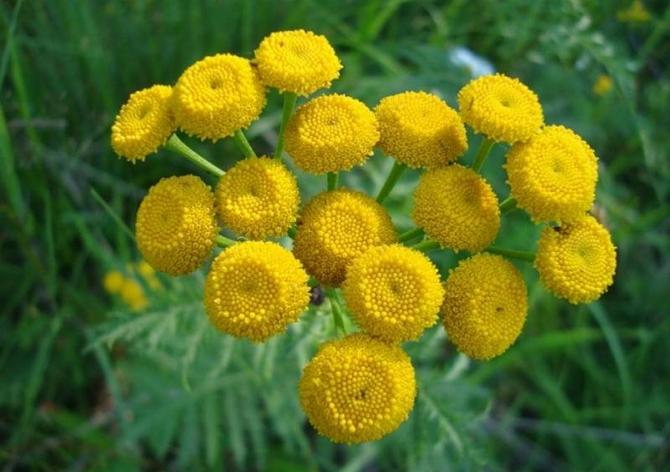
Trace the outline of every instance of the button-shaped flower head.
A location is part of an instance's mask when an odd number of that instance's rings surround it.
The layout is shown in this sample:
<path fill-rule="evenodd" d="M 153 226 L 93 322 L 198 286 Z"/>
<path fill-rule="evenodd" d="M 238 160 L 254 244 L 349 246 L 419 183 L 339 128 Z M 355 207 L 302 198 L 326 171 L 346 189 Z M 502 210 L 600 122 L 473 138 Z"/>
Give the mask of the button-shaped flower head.
<path fill-rule="evenodd" d="M 356 165 L 360 165 L 373 154 L 373 148 L 379 139 L 378 125 L 374 114 L 363 102 L 344 95 L 335 94 L 322 96 L 312 100 L 299 108 L 288 124 L 286 135 L 286 149 L 293 159 L 296 165 L 307 172 L 318 174 L 350 169 Z"/>
<path fill-rule="evenodd" d="M 157 270 L 172 275 L 183 275 L 194 271 L 203 263 L 213 249 L 215 236 L 218 232 L 214 209 L 214 199 L 210 188 L 198 177 L 190 175 L 162 179 L 150 189 L 148 194 L 142 201 L 138 210 L 136 224 L 136 236 L 139 249 L 146 261 Z"/>
<path fill-rule="evenodd" d="M 415 372 L 409 358 L 400 348 L 362 334 L 356 334 L 324 344 L 304 370 L 299 387 L 301 404 L 310 422 L 319 433 L 337 443 L 358 443 L 376 440 L 396 430 L 412 410 L 416 394 Z"/>
<path fill-rule="evenodd" d="M 566 299 L 572 303 L 587 303 L 598 299 L 613 282 L 613 278 L 616 268 L 616 249 L 612 242 L 609 232 L 593 216 L 584 216 L 583 218 L 559 227 L 546 227 L 540 237 L 535 264 L 543 284 L 558 297 Z"/>
<path fill-rule="evenodd" d="M 461 352 L 474 359 L 486 360 L 500 355 L 512 345 L 520 334 L 525 322 L 527 310 L 527 289 L 521 274 L 512 264 L 500 256 L 486 253 L 480 253 L 460 262 L 457 268 L 451 271 L 445 285 L 445 296 L 442 310 L 444 315 L 444 325 L 449 338 Z"/>
<path fill-rule="evenodd" d="M 264 341 L 270 337 L 284 331 L 289 324 L 293 323 L 308 306 L 309 296 L 308 277 L 298 260 L 288 250 L 273 242 L 250 241 L 236 244 L 224 250 L 214 261 L 205 283 L 205 308 L 210 321 L 220 331 L 257 342 Z"/>

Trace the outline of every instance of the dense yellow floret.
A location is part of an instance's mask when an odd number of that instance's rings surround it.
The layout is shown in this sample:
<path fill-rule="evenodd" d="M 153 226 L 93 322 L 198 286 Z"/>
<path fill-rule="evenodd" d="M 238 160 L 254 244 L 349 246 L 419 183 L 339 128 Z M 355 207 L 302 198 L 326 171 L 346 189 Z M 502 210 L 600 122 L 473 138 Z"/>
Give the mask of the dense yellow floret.
<path fill-rule="evenodd" d="M 342 66 L 334 50 L 325 36 L 317 35 L 309 31 L 296 30 L 275 32 L 264 38 L 255 52 L 255 61 L 262 81 L 268 86 L 274 87 L 283 92 L 289 92 L 304 96 L 308 95 L 320 88 L 329 88 L 333 79 L 337 79 Z"/>
<path fill-rule="evenodd" d="M 571 130 L 562 126 L 547 126 L 527 142 L 514 144 L 508 152 L 505 165 L 512 196 L 517 200 L 517 206 L 527 211 L 534 221 L 569 221 L 583 216 L 593 205 L 597 180 L 597 158 L 589 145 Z"/>
<path fill-rule="evenodd" d="M 395 242 L 397 236 L 389 216 L 383 207 L 373 199 L 359 192 L 347 189 L 340 189 L 319 194 L 306 205 L 300 215 L 293 251 L 296 256 L 304 265 L 308 273 L 327 286 L 339 286 L 345 278 L 346 270 L 351 261 L 370 247 Z"/>
<path fill-rule="evenodd" d="M 214 239 L 218 231 L 214 209 L 214 197 L 209 187 L 198 177 L 191 175 L 162 179 L 150 189 L 148 194 L 141 203 L 137 214 L 136 229 L 136 236 L 139 249 L 146 261 L 157 270 L 172 275 L 181 275 L 189 273 L 197 269 L 209 255 L 214 245 Z"/>
<path fill-rule="evenodd" d="M 121 272 L 116 270 L 106 272 L 103 279 L 103 286 L 106 291 L 111 294 L 116 294 L 120 291 L 124 281 L 125 277 Z"/>
<path fill-rule="evenodd" d="M 319 433 L 337 443 L 359 443 L 376 440 L 396 430 L 407 418 L 413 407 L 416 391 L 415 373 L 409 357 L 399 348 L 362 334 L 356 334 L 324 344 L 304 370 L 299 386 L 301 404 L 310 422 Z"/>
<path fill-rule="evenodd" d="M 173 99 L 173 108 L 179 127 L 189 134 L 204 140 L 209 139 L 213 141 L 233 135 L 235 131 L 248 127 L 261 113 L 266 103 L 265 88 L 248 59 L 229 54 L 217 54 L 200 60 L 185 70 L 175 85 Z"/>
<path fill-rule="evenodd" d="M 441 167 L 455 160 L 468 149 L 465 127 L 458 113 L 437 96 L 423 92 L 410 91 L 383 98 L 375 109 L 380 128 L 381 135 L 379 146 L 386 154 L 413 168 L 421 167 L 432 168 Z"/>
<path fill-rule="evenodd" d="M 543 124 L 543 111 L 538 98 L 535 93 L 517 79 L 500 74 L 479 77 L 466 84 L 458 93 L 459 112 L 464 122 L 469 125 L 476 131 L 494 141 L 511 143 L 527 140 L 538 131 Z"/>
<path fill-rule="evenodd" d="M 140 311 L 146 308 L 149 304 L 142 285 L 132 278 L 124 278 L 123 283 L 119 291 L 119 295 L 124 302 L 134 311 Z"/>
<path fill-rule="evenodd" d="M 216 204 L 219 217 L 223 225 L 242 236 L 253 239 L 284 236 L 296 220 L 300 198 L 296 179 L 280 161 L 264 157 L 242 159 L 221 178 L 216 189 Z"/>
<path fill-rule="evenodd" d="M 273 242 L 250 241 L 236 244 L 224 250 L 214 261 L 206 280 L 204 301 L 207 314 L 211 323 L 222 332 L 259 342 L 284 331 L 289 324 L 294 322 L 307 307 L 309 299 L 308 277 L 298 260 L 287 250 Z"/>
<path fill-rule="evenodd" d="M 155 85 L 149 88 L 134 92 L 118 113 L 112 126 L 111 144 L 115 152 L 132 162 L 139 160 L 144 160 L 146 156 L 157 151 L 167 140 L 177 127 L 170 105 L 172 90 L 171 86 L 161 85 Z"/>
<path fill-rule="evenodd" d="M 427 235 L 445 247 L 455 250 L 467 250 L 475 253 L 485 248 L 496 238 L 500 224 L 500 214 L 497 198 L 491 187 L 482 177 L 472 170 L 456 164 L 447 167 L 428 171 L 423 174 L 414 195 L 413 217 L 417 225 L 424 230 Z"/>
<path fill-rule="evenodd" d="M 543 284 L 558 297 L 566 299 L 572 303 L 588 303 L 599 298 L 613 282 L 613 278 L 616 268 L 616 249 L 612 242 L 609 232 L 593 216 L 585 216 L 581 219 L 558 227 L 546 227 L 540 237 L 535 264 Z"/>
<path fill-rule="evenodd" d="M 307 172 L 316 174 L 350 169 L 356 165 L 362 164 L 373 152 L 373 148 L 379 139 L 379 128 L 374 114 L 363 102 L 344 95 L 334 94 L 319 97 L 300 107 L 289 122 L 286 132 L 286 149 L 293 159 L 296 165 Z"/>
<path fill-rule="evenodd" d="M 343 293 L 348 307 L 359 326 L 369 334 L 390 342 L 397 342 L 417 339 L 426 329 L 435 323 L 444 295 L 438 271 L 429 259 L 421 252 L 399 245 L 386 245 L 371 248 L 352 262 L 347 271 L 347 276 L 343 285 Z"/>
<path fill-rule="evenodd" d="M 474 359 L 486 360 L 500 355 L 512 345 L 520 334 L 525 322 L 527 310 L 527 289 L 521 274 L 512 264 L 500 256 L 486 253 L 480 253 L 460 262 L 457 268 L 451 271 L 445 285 L 445 297 L 442 309 L 444 316 L 444 325 L 449 338 L 461 352 Z"/>

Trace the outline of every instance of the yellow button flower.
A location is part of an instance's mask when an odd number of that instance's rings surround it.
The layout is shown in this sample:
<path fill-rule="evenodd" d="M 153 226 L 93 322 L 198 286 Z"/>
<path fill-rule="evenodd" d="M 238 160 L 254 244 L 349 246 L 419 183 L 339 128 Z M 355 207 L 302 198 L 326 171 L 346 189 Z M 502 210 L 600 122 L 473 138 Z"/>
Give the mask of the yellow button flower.
<path fill-rule="evenodd" d="M 125 278 L 123 274 L 117 270 L 108 271 L 104 276 L 103 281 L 103 286 L 106 291 L 111 294 L 115 294 L 119 293 L 123 284 Z"/>
<path fill-rule="evenodd" d="M 497 198 L 490 185 L 477 173 L 458 164 L 455 164 L 444 168 L 429 170 L 422 175 L 414 195 L 413 217 L 418 226 L 423 229 L 428 236 L 446 247 L 456 250 L 480 251 L 489 245 L 496 237 L 500 224 L 500 214 Z"/>
<path fill-rule="evenodd" d="M 517 79 L 500 74 L 494 74 L 480 77 L 471 81 L 458 92 L 459 111 L 465 123 L 471 126 L 474 130 L 492 140 L 498 142 L 514 143 L 518 141 L 525 141 L 538 131 L 543 124 L 543 111 L 538 98 L 535 93 Z"/>
<path fill-rule="evenodd" d="M 232 135 L 238 130 L 248 127 L 261 113 L 266 103 L 265 88 L 248 59 L 229 54 L 218 54 L 203 59 L 188 67 L 178 80 L 174 88 L 173 105 L 175 115 L 180 128 L 190 135 L 194 135 L 203 140 L 208 139 L 214 141 Z"/>
<path fill-rule="evenodd" d="M 294 322 L 307 307 L 309 299 L 308 277 L 298 260 L 287 250 L 275 243 L 251 241 L 236 244 L 224 250 L 214 261 L 206 280 L 204 301 L 207 314 L 211 323 L 220 331 L 257 342 L 263 341 L 276 334 L 283 332 L 289 324 Z"/>
<path fill-rule="evenodd" d="M 119 295 L 124 302 L 134 311 L 140 311 L 146 308 L 149 304 L 142 286 L 135 280 L 131 278 L 125 278 L 119 292 Z"/>
<path fill-rule="evenodd" d="M 180 275 L 187 274 L 197 269 L 209 255 L 214 245 L 214 239 L 218 231 L 214 209 L 214 198 L 210 189 L 200 178 L 191 175 L 162 179 L 150 189 L 148 194 L 141 203 L 137 214 L 136 233 L 138 247 L 144 258 L 153 268 L 171 275 Z"/>
<path fill-rule="evenodd" d="M 613 81 L 611 77 L 604 74 L 600 74 L 597 78 L 593 86 L 593 91 L 596 95 L 603 96 L 607 94 L 612 90 L 613 86 Z"/>
<path fill-rule="evenodd" d="M 437 96 L 423 92 L 410 91 L 383 98 L 375 109 L 380 128 L 381 135 L 379 146 L 385 154 L 393 157 L 407 166 L 415 168 L 421 167 L 432 168 L 441 167 L 455 160 L 468 149 L 465 127 L 458 113 Z"/>
<path fill-rule="evenodd" d="M 326 37 L 302 30 L 275 32 L 264 38 L 255 52 L 255 61 L 262 81 L 268 86 L 274 87 L 283 92 L 289 92 L 304 96 L 311 94 L 318 89 L 330 87 L 332 80 L 339 78 L 339 72 L 342 66 L 335 52 Z"/>
<path fill-rule="evenodd" d="M 338 443 L 359 443 L 376 440 L 396 430 L 407 418 L 413 407 L 416 391 L 415 373 L 409 357 L 397 346 L 389 345 L 363 334 L 354 334 L 343 339 L 329 342 L 323 345 L 316 355 L 304 369 L 299 388 L 300 402 L 310 422 L 319 433 Z"/>
<path fill-rule="evenodd" d="M 574 304 L 591 302 L 599 298 L 613 282 L 613 278 L 616 268 L 616 249 L 612 242 L 609 232 L 593 216 L 585 216 L 579 220 L 557 227 L 546 227 L 540 237 L 535 264 L 544 285 L 558 297 L 566 299 Z"/>
<path fill-rule="evenodd" d="M 400 245 L 386 245 L 371 248 L 352 262 L 347 271 L 347 276 L 343 285 L 343 293 L 347 304 L 358 325 L 369 334 L 390 342 L 414 340 L 421 336 L 424 330 L 435 324 L 444 294 L 437 269 L 423 253 Z"/>
<path fill-rule="evenodd" d="M 340 189 L 319 194 L 306 205 L 300 216 L 293 251 L 297 258 L 301 260 L 308 272 L 323 284 L 329 286 L 339 286 L 345 278 L 346 270 L 351 261 L 370 247 L 395 242 L 397 236 L 389 216 L 383 207 L 373 199 L 359 192 L 347 189 Z"/>
<path fill-rule="evenodd" d="M 286 133 L 286 149 L 293 159 L 296 165 L 307 172 L 318 174 L 350 169 L 356 165 L 360 165 L 373 154 L 373 148 L 379 139 L 378 125 L 374 114 L 363 102 L 344 95 L 334 94 L 319 97 L 300 107 L 289 122 Z"/>
<path fill-rule="evenodd" d="M 520 334 L 525 322 L 527 310 L 527 292 L 525 283 L 519 271 L 509 262 L 500 256 L 486 253 L 480 253 L 460 262 L 457 268 L 451 271 L 445 286 L 445 297 L 442 309 L 444 316 L 444 325 L 449 338 L 461 352 L 474 359 L 486 360 L 500 355 L 512 345 Z"/>
<path fill-rule="evenodd" d="M 280 161 L 264 157 L 242 159 L 221 178 L 216 189 L 217 210 L 222 224 L 238 234 L 250 239 L 261 239 L 285 235 L 296 220 L 300 199 L 296 179 Z"/>
<path fill-rule="evenodd" d="M 557 221 L 569 221 L 580 217 L 593 206 L 597 177 L 597 159 L 593 151 L 587 143 L 571 130 L 562 126 L 547 126 L 526 143 L 518 143 L 511 147 L 507 155 L 505 167 L 512 195 L 517 201 L 517 206 L 527 211 L 535 222 Z"/>
<path fill-rule="evenodd" d="M 116 117 L 112 127 L 111 144 L 116 153 L 134 163 L 137 159 L 143 161 L 146 156 L 157 151 L 167 140 L 177 127 L 170 106 L 172 87 L 164 85 L 155 85 L 149 88 L 134 92 L 123 106 Z"/>

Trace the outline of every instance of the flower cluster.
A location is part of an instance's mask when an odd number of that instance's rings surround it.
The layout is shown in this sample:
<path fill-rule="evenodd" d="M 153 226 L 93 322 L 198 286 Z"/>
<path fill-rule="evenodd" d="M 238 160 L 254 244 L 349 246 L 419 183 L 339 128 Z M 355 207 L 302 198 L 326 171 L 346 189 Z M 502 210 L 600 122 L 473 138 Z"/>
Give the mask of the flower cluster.
<path fill-rule="evenodd" d="M 139 250 L 150 266 L 169 275 L 189 274 L 204 265 L 209 266 L 204 288 L 204 310 L 216 330 L 260 343 L 287 330 L 307 309 L 317 285 L 325 289 L 338 338 L 325 343 L 305 367 L 298 387 L 301 405 L 314 429 L 336 442 L 357 443 L 379 439 L 397 429 L 410 413 L 417 393 L 415 371 L 402 343 L 417 340 L 439 320 L 456 349 L 473 359 L 486 360 L 503 354 L 522 333 L 528 310 L 526 281 L 510 258 L 533 263 L 543 284 L 556 295 L 573 303 L 587 303 L 600 297 L 613 282 L 617 254 L 608 231 L 588 213 L 594 202 L 597 173 L 596 153 L 573 131 L 560 125 L 546 125 L 538 96 L 518 80 L 499 74 L 480 77 L 459 90 L 457 111 L 436 94 L 410 90 L 383 98 L 372 108 L 352 97 L 336 94 L 307 97 L 339 77 L 341 63 L 326 37 L 301 30 L 272 33 L 260 43 L 252 60 L 230 54 L 219 54 L 202 59 L 186 69 L 174 86 L 157 85 L 132 94 L 112 125 L 112 148 L 133 163 L 164 147 L 190 160 L 218 180 L 210 185 L 193 175 L 164 178 L 151 188 L 137 211 L 136 233 Z M 272 87 L 283 95 L 284 107 L 273 156 L 257 156 L 243 132 L 260 116 Z M 499 236 L 502 218 L 513 209 L 525 210 L 536 224 L 544 224 L 536 253 L 490 246 Z M 377 148 L 396 162 L 376 197 L 338 185 L 339 174 L 364 164 Z M 423 172 L 413 195 L 413 229 L 399 234 L 383 202 L 408 166 Z M 187 146 L 176 134 L 178 130 L 206 141 L 232 137 L 245 156 L 225 172 Z M 489 150 L 497 143 L 508 148 L 504 165 L 511 194 L 501 202 L 481 171 Z M 302 205 L 298 180 L 284 163 L 287 158 L 308 174 L 326 174 L 326 190 Z M 456 268 L 438 268 L 425 253 L 435 250 L 468 251 Z M 466 124 L 483 137 L 471 165 L 459 161 L 468 148 Z M 110 292 L 120 293 L 124 277 L 111 273 L 104 281 Z M 349 334 L 342 316 L 349 316 L 359 331 Z"/>

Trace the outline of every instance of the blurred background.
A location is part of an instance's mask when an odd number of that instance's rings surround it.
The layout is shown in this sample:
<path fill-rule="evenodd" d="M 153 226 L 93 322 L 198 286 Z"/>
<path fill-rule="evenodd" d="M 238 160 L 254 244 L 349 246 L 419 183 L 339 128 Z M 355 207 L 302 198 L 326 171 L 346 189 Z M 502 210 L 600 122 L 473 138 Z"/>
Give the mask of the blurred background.
<path fill-rule="evenodd" d="M 191 470 L 350 471 L 405 470 L 658 470 L 670 468 L 670 321 L 668 310 L 670 271 L 670 75 L 670 7 L 662 0 L 477 1 L 329 0 L 273 1 L 157 0 L 109 1 L 60 0 L 0 1 L 0 312 L 0 464 L 4 470 Z M 543 104 L 547 122 L 570 126 L 593 146 L 600 159 L 596 214 L 611 230 L 619 250 L 616 283 L 598 303 L 574 307 L 547 294 L 529 265 L 520 264 L 529 285 L 530 311 L 524 332 L 509 352 L 489 363 L 471 362 L 453 349 L 439 326 L 407 346 L 417 369 L 420 392 L 411 418 L 396 432 L 378 443 L 339 447 L 314 434 L 299 408 L 296 389 L 301 369 L 320 343 L 334 334 L 328 305 L 313 308 L 286 334 L 258 347 L 223 335 L 210 328 L 201 306 L 203 271 L 176 280 L 163 277 L 143 265 L 130 234 L 141 196 L 161 177 L 199 171 L 165 150 L 134 166 L 116 157 L 109 146 L 109 129 L 116 112 L 132 91 L 157 83 L 174 83 L 184 68 L 206 55 L 228 50 L 251 58 L 258 42 L 273 30 L 307 28 L 328 36 L 345 66 L 332 91 L 350 94 L 374 106 L 381 97 L 410 88 L 439 93 L 453 107 L 458 89 L 474 76 L 498 71 L 518 77 L 536 91 Z M 504 219 L 499 246 L 533 250 L 539 229 L 519 210 Z M 257 151 L 268 152 L 274 147 L 281 103 L 273 90 L 265 112 L 247 133 Z M 376 155 L 365 168 L 343 175 L 344 184 L 375 193 L 390 170 L 391 161 Z M 407 172 L 386 203 L 399 230 L 410 229 L 409 211 L 417 174 Z M 242 156 L 228 139 L 212 145 L 186 141 L 226 169 Z M 508 194 L 501 168 L 506 147 L 498 145 L 483 170 L 501 198 Z M 304 199 L 324 189 L 325 179 L 299 174 Z M 456 263 L 456 255 L 433 255 L 443 274 Z M 480 138 L 471 134 L 468 163 Z"/>

